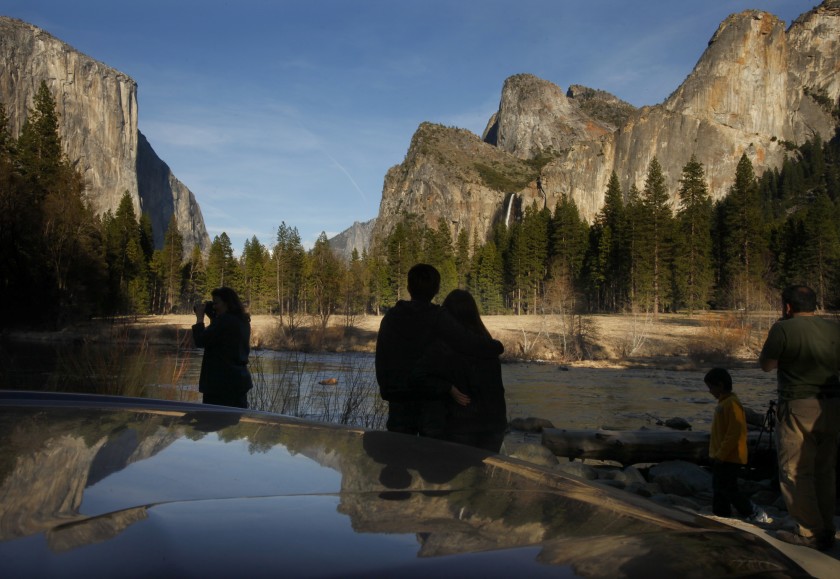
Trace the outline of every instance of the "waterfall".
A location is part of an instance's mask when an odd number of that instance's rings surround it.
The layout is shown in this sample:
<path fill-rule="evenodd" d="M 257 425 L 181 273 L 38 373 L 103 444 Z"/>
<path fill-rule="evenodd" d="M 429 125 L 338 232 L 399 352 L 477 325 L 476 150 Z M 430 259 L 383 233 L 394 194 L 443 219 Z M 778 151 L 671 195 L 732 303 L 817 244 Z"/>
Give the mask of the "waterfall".
<path fill-rule="evenodd" d="M 508 199 L 507 208 L 505 212 L 505 224 L 506 228 L 509 228 L 509 221 L 515 195 L 513 192 Z"/>

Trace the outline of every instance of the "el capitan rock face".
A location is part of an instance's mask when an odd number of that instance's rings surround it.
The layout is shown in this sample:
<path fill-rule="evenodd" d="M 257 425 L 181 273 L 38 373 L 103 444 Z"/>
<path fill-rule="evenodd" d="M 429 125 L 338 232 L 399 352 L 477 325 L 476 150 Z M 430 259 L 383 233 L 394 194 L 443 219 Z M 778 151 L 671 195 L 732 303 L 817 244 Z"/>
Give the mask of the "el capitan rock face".
<path fill-rule="evenodd" d="M 13 136 L 18 136 L 40 83 L 45 80 L 55 99 L 60 121 L 60 132 L 65 154 L 83 175 L 90 198 L 98 213 L 117 209 L 122 195 L 127 191 L 134 201 L 136 211 L 150 213 L 156 246 L 162 246 L 165 232 L 174 212 L 188 253 L 196 244 L 203 250 L 209 249 L 209 240 L 199 206 L 191 192 L 177 180 L 138 130 L 137 83 L 130 77 L 79 52 L 39 28 L 16 19 L 0 16 L 0 100 L 5 106 Z"/>
<path fill-rule="evenodd" d="M 552 209 L 564 193 L 574 199 L 583 217 L 590 221 L 601 208 L 610 174 L 615 171 L 625 191 L 633 184 L 642 189 L 650 161 L 656 156 L 673 199 L 676 195 L 682 169 L 693 155 L 704 165 L 711 194 L 716 199 L 725 196 L 731 186 L 739 158 L 746 153 L 758 173 L 781 166 L 789 144 L 800 145 L 818 133 L 826 140 L 834 136 L 839 120 L 831 114 L 840 97 L 840 1 L 829 0 L 797 19 L 786 31 L 784 23 L 771 13 L 752 10 L 730 16 L 721 24 L 691 74 L 663 103 L 636 110 L 609 94 L 573 84 L 566 93 L 552 83 L 530 75 L 516 75 L 505 81 L 498 111 L 490 120 L 481 143 L 470 144 L 472 157 L 466 162 L 453 161 L 452 151 L 465 151 L 461 143 L 471 142 L 466 131 L 437 127 L 435 142 L 423 137 L 429 125 L 420 125 L 404 162 L 388 171 L 373 240 L 386 236 L 406 212 L 416 213 L 432 227 L 443 217 L 450 226 L 453 238 L 464 228 L 483 239 L 495 220 L 505 217 L 512 196 L 521 208 L 535 201 Z M 474 168 L 480 165 L 519 176 L 506 181 L 494 180 Z"/>

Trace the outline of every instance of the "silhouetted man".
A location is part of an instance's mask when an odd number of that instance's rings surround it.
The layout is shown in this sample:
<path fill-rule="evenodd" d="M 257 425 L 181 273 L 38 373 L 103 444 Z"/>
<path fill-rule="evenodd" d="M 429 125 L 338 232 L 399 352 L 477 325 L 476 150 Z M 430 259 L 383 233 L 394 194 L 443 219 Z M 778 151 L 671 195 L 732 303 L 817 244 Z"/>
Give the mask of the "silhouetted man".
<path fill-rule="evenodd" d="M 453 386 L 440 381 L 418 384 L 411 380 L 412 370 L 430 343 L 440 338 L 458 353 L 483 358 L 494 358 L 505 350 L 499 341 L 479 336 L 469 331 L 438 305 L 431 303 L 440 288 L 440 274 L 432 265 L 417 264 L 408 271 L 408 289 L 411 301 L 400 300 L 386 313 L 381 322 L 377 339 L 375 362 L 377 380 L 382 398 L 390 403 L 387 427 L 389 431 L 439 438 L 443 436 L 443 413 L 434 405 L 443 405 L 444 396 L 449 396 Z"/>
<path fill-rule="evenodd" d="M 775 537 L 786 542 L 822 550 L 831 549 L 835 540 L 834 518 L 836 498 L 835 476 L 838 434 L 840 430 L 840 325 L 815 316 L 816 296 L 812 289 L 801 285 L 787 287 L 782 293 L 782 318 L 771 327 L 759 358 L 763 371 L 777 370 L 778 394 L 779 398 L 776 430 L 781 490 L 789 513 L 798 524 L 794 532 L 778 530 Z"/>

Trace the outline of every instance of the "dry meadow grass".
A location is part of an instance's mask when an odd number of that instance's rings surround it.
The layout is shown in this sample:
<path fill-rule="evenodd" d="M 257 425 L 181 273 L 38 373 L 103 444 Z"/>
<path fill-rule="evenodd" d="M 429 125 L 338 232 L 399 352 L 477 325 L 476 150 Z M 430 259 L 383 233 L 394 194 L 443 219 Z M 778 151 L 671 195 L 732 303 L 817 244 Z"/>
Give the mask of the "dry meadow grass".
<path fill-rule="evenodd" d="M 576 316 L 544 315 L 512 315 L 484 316 L 484 321 L 491 333 L 505 344 L 507 358 L 541 360 L 580 366 L 599 366 L 654 365 L 682 369 L 715 363 L 736 363 L 740 360 L 754 361 L 768 329 L 777 316 L 775 312 L 750 313 L 738 312 L 701 312 L 693 315 L 683 314 L 599 314 Z M 252 318 L 252 343 L 254 347 L 280 350 L 373 352 L 381 316 L 361 316 L 354 320 L 352 327 L 344 327 L 342 317 L 334 316 L 324 332 L 305 320 L 292 332 L 275 316 L 257 315 Z M 194 321 L 193 315 L 141 316 L 128 324 L 150 341 L 168 341 L 187 332 Z"/>

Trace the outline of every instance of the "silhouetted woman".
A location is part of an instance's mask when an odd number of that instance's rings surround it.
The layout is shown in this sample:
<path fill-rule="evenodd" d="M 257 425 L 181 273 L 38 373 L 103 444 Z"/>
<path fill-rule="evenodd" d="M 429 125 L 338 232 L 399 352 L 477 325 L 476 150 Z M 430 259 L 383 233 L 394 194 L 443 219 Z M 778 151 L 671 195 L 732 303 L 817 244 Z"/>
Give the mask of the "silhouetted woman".
<path fill-rule="evenodd" d="M 247 366 L 250 349 L 250 318 L 235 291 L 227 286 L 212 290 L 212 309 L 203 303 L 196 306 L 195 310 L 197 321 L 192 327 L 194 341 L 196 346 L 204 349 L 198 389 L 203 395 L 203 402 L 209 404 L 248 408 L 247 394 L 253 384 Z M 209 326 L 205 327 L 204 322 L 205 312 L 211 320 Z"/>
<path fill-rule="evenodd" d="M 425 353 L 417 368 L 420 378 L 417 383 L 426 384 L 442 380 L 453 387 L 443 401 L 443 439 L 484 449 L 497 453 L 501 448 L 507 427 L 507 413 L 499 358 L 481 359 L 456 353 L 443 342 L 435 342 Z M 449 293 L 441 306 L 471 332 L 482 336 L 491 337 L 481 319 L 477 305 L 471 294 L 464 290 L 456 289 Z"/>

